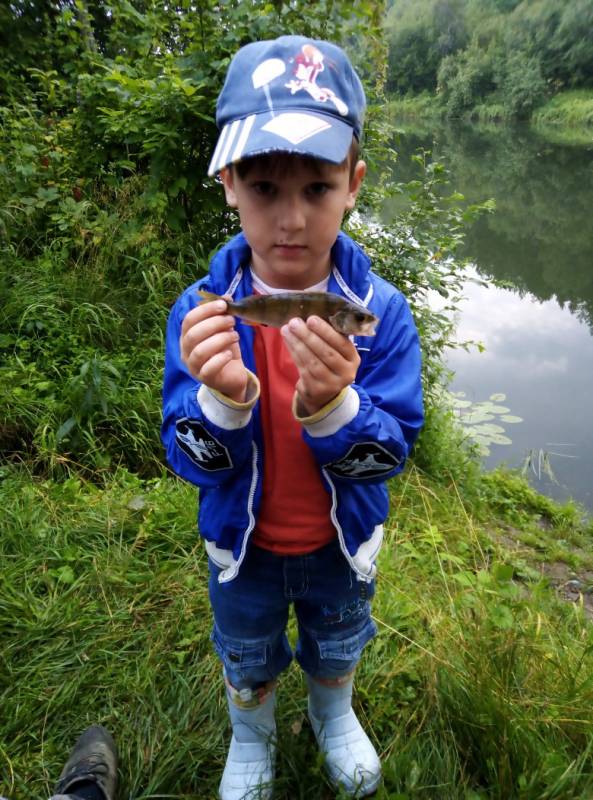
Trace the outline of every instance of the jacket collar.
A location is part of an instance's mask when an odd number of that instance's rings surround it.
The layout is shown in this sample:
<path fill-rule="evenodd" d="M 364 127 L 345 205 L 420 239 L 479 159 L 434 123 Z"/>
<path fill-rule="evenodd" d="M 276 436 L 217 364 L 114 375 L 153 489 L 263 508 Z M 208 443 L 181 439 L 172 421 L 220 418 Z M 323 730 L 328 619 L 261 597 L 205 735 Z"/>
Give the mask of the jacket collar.
<path fill-rule="evenodd" d="M 358 244 L 341 231 L 331 251 L 333 267 L 328 286 L 329 291 L 344 295 L 353 302 L 364 305 L 368 304 L 372 295 L 372 287 L 370 279 L 370 260 Z M 210 270 L 210 278 L 213 291 L 219 294 L 227 294 L 244 296 L 252 292 L 250 273 L 251 250 L 243 233 L 239 233 L 220 249 L 211 261 Z"/>

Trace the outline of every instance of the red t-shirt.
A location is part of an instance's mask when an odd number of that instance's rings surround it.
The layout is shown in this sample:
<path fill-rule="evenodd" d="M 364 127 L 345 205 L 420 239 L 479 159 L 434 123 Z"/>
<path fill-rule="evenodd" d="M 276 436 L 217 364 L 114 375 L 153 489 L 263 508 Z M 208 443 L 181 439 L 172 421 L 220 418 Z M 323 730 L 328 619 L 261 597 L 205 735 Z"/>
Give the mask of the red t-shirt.
<path fill-rule="evenodd" d="M 254 347 L 256 366 L 261 388 L 260 409 L 264 443 L 264 465 L 262 502 L 252 540 L 256 545 L 280 554 L 295 555 L 311 552 L 327 544 L 334 539 L 337 533 L 330 519 L 331 497 L 324 487 L 319 469 L 310 448 L 302 439 L 302 425 L 296 421 L 292 412 L 292 401 L 298 376 L 298 371 L 284 343 L 279 329 L 259 326 L 255 328 Z"/>

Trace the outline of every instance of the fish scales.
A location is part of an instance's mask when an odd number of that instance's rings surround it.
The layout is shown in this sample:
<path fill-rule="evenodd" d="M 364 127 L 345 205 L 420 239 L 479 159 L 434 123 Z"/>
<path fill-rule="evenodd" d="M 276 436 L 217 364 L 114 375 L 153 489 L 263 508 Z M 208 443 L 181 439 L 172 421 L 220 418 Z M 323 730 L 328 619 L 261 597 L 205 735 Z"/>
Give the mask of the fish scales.
<path fill-rule="evenodd" d="M 240 316 L 251 321 L 276 327 L 280 327 L 293 318 L 298 317 L 305 320 L 313 314 L 327 319 L 334 313 L 346 305 L 346 301 L 339 296 L 326 293 L 294 293 L 290 292 L 271 295 L 257 295 L 249 297 L 237 302 L 228 303 L 228 309 L 231 314 L 236 313 Z"/>
<path fill-rule="evenodd" d="M 328 292 L 283 292 L 271 295 L 252 295 L 237 301 L 228 300 L 205 290 L 198 290 L 198 294 L 207 302 L 223 298 L 227 304 L 228 313 L 241 318 L 252 324 L 260 324 L 275 327 L 281 327 L 291 319 L 299 317 L 304 320 L 313 315 L 318 316 L 327 321 L 338 331 L 346 335 L 373 335 L 378 318 L 364 307 L 350 302 L 339 295 Z"/>

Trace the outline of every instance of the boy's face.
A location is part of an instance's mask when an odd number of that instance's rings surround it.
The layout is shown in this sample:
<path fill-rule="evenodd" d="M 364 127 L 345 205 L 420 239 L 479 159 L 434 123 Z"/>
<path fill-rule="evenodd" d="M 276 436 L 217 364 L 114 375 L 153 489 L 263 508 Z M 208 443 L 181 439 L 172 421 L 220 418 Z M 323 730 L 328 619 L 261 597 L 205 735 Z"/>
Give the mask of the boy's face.
<path fill-rule="evenodd" d="M 257 275 L 270 286 L 289 289 L 304 289 L 319 282 L 328 275 L 331 267 L 330 250 L 336 240 L 345 211 L 353 208 L 366 170 L 364 162 L 359 160 L 351 173 L 349 166 L 318 162 L 311 164 L 297 157 L 287 157 L 281 169 L 271 170 L 261 163 L 255 162 L 244 179 L 239 176 L 236 169 L 224 169 L 221 174 L 228 204 L 238 210 L 243 231 L 252 250 L 252 266 Z"/>

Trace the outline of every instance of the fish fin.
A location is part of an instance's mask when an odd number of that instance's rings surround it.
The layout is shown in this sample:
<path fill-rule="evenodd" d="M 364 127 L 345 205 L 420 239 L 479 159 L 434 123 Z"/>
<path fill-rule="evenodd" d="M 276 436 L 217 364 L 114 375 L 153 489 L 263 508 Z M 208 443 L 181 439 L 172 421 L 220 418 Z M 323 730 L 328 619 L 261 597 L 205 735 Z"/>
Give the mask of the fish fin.
<path fill-rule="evenodd" d="M 267 324 L 258 322 L 251 321 L 241 318 L 242 323 L 250 327 L 269 327 Z"/>
<path fill-rule="evenodd" d="M 196 293 L 204 299 L 200 302 L 210 302 L 216 300 L 221 299 L 221 296 L 203 289 L 199 289 Z"/>

